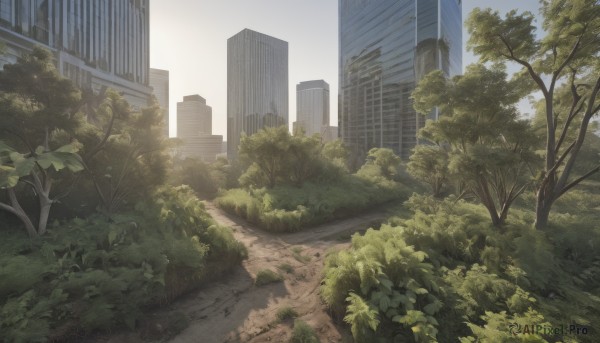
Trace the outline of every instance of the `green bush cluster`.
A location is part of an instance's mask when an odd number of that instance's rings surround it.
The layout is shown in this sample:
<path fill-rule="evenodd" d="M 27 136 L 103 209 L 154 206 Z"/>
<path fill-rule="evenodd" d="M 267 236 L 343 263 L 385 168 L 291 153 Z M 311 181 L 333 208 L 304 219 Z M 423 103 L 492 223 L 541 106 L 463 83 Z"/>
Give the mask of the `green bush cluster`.
<path fill-rule="evenodd" d="M 303 228 L 335 219 L 349 216 L 392 200 L 408 196 L 408 191 L 404 186 L 394 181 L 386 180 L 378 183 L 365 177 L 353 175 L 347 175 L 336 182 L 324 183 L 316 183 L 306 182 L 300 187 L 289 185 L 280 185 L 273 188 L 247 189 L 233 189 L 225 192 L 215 200 L 217 205 L 229 212 L 244 218 L 251 222 L 259 225 L 266 230 L 278 232 L 288 231 L 297 231 Z"/>
<path fill-rule="evenodd" d="M 294 321 L 294 326 L 291 337 L 289 343 L 319 343 L 320 341 L 317 336 L 313 329 L 305 322 L 298 319 Z"/>
<path fill-rule="evenodd" d="M 509 325 L 555 327 L 574 323 L 591 328 L 600 318 L 600 255 L 594 247 L 600 244 L 600 218 L 557 214 L 551 219 L 555 223 L 545 232 L 533 230 L 533 214 L 516 208 L 502 230 L 497 230 L 487 219 L 485 209 L 480 206 L 453 199 L 437 200 L 430 197 L 414 195 L 407 204 L 415 213 L 410 219 L 393 218 L 378 230 L 369 229 L 364 235 L 353 235 L 351 249 L 332 254 L 327 258 L 321 295 L 334 317 L 348 323 L 357 342 L 454 342 L 460 337 L 461 342 L 544 342 L 549 341 L 594 342 L 593 334 L 575 336 L 571 335 L 526 334 L 514 336 L 509 330 Z"/>
<path fill-rule="evenodd" d="M 263 269 L 258 272 L 256 276 L 255 283 L 256 286 L 262 286 L 271 283 L 279 282 L 283 280 L 283 277 L 277 273 L 269 269 Z"/>
<path fill-rule="evenodd" d="M 75 333 L 88 332 L 126 326 L 134 328 L 146 308 L 171 301 L 175 297 L 207 281 L 237 265 L 246 255 L 246 249 L 235 240 L 229 229 L 216 225 L 205 211 L 202 204 L 188 187 L 162 188 L 151 199 L 139 203 L 134 211 L 114 216 L 109 220 L 99 215 L 53 223 L 47 235 L 34 240 L 24 239 L 23 235 L 3 231 L 0 242 L 0 331 L 5 342 L 39 342 L 64 339 Z"/>

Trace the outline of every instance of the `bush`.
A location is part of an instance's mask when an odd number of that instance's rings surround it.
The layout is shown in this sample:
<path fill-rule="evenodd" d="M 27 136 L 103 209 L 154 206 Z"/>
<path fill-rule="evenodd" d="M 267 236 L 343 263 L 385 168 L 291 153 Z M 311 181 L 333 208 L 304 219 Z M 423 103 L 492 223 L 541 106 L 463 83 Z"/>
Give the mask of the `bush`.
<path fill-rule="evenodd" d="M 67 339 L 75 331 L 88 332 L 126 326 L 133 329 L 148 307 L 164 303 L 210 280 L 239 264 L 246 255 L 244 246 L 235 240 L 230 230 L 217 225 L 204 210 L 202 204 L 188 187 L 159 189 L 152 199 L 138 204 L 136 211 L 115 216 L 110 220 L 100 216 L 54 223 L 46 236 L 34 241 L 17 234 L 4 234 L 7 238 L 0 240 L 0 330 L 4 339 L 11 342 L 26 342 Z"/>
<path fill-rule="evenodd" d="M 283 280 L 283 277 L 275 272 L 269 269 L 263 269 L 258 272 L 256 276 L 255 283 L 256 286 L 262 286 L 271 283 L 279 282 Z"/>
<path fill-rule="evenodd" d="M 436 200 L 431 197 L 414 196 L 406 203 L 415 211 L 410 219 L 395 218 L 377 230 L 369 229 L 364 235 L 354 234 L 351 249 L 327 255 L 320 294 L 335 318 L 349 323 L 356 342 L 430 341 L 453 342 L 461 336 L 461 342 L 489 341 L 508 342 L 515 338 L 509 331 L 509 325 L 538 325 L 557 327 L 566 322 L 589 327 L 600 318 L 600 253 L 591 247 L 600 244 L 600 227 L 597 219 L 563 214 L 554 216 L 554 224 L 545 232 L 534 230 L 532 214 L 515 208 L 502 230 L 490 225 L 483 207 L 452 199 Z M 517 337 L 534 341 L 569 340 L 559 334 L 555 336 L 536 335 Z M 590 336 L 577 336 L 579 342 L 593 342 Z"/>
<path fill-rule="evenodd" d="M 242 217 L 268 231 L 281 232 L 293 232 L 325 222 L 350 216 L 393 200 L 408 197 L 409 191 L 402 185 L 390 180 L 382 179 L 380 183 L 353 175 L 347 175 L 336 182 L 323 184 L 307 182 L 301 187 L 286 185 L 277 186 L 270 189 L 265 188 L 255 189 L 231 189 L 216 199 L 217 205 L 228 212 Z"/>
<path fill-rule="evenodd" d="M 280 321 L 284 321 L 288 319 L 297 318 L 298 314 L 293 308 L 289 306 L 285 306 L 285 307 L 280 308 L 277 313 L 277 319 Z"/>
<path fill-rule="evenodd" d="M 317 336 L 312 328 L 308 324 L 301 320 L 295 320 L 294 324 L 294 328 L 292 332 L 292 336 L 289 342 L 292 343 L 318 343 L 320 342 Z"/>

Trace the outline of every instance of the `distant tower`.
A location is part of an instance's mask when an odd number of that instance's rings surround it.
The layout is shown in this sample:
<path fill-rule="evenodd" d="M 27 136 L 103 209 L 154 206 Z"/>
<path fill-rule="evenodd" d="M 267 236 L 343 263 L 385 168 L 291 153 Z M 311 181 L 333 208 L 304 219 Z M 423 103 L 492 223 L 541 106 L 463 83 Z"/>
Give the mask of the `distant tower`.
<path fill-rule="evenodd" d="M 206 162 L 212 162 L 221 151 L 223 139 L 222 135 L 212 135 L 212 108 L 206 105 L 206 100 L 199 95 L 184 96 L 183 102 L 177 102 L 177 137 L 181 139 L 183 144 L 180 148 L 180 157 L 184 158 L 189 157 L 198 158 Z"/>
<path fill-rule="evenodd" d="M 297 117 L 294 128 L 295 130 L 302 128 L 307 136 L 315 134 L 323 134 L 325 128 L 329 126 L 329 84 L 323 80 L 314 80 L 301 82 L 296 85 Z"/>
<path fill-rule="evenodd" d="M 239 142 L 242 132 L 248 135 L 253 134 L 265 127 L 287 125 L 288 117 L 288 43 L 279 39 L 247 29 L 245 29 L 228 39 L 227 44 L 228 71 L 227 90 L 227 120 L 228 158 L 233 159 L 237 158 Z"/>
<path fill-rule="evenodd" d="M 363 162 L 367 152 L 374 147 L 390 148 L 406 160 L 417 143 L 417 132 L 428 118 L 437 119 L 438 114 L 435 110 L 427 117 L 416 114 L 410 97 L 416 85 L 428 72 L 438 69 L 450 77 L 462 73 L 462 19 L 461 0 L 339 0 L 339 129 L 344 143 L 348 146 L 355 161 Z"/>
<path fill-rule="evenodd" d="M 164 133 L 167 138 L 169 137 L 169 72 L 170 71 L 152 68 L 150 70 L 150 85 L 153 89 L 153 93 L 157 100 L 160 106 L 164 116 L 165 129 Z"/>
<path fill-rule="evenodd" d="M 5 54 L 0 57 L 0 68 L 7 63 L 15 63 L 18 57 L 32 50 L 34 46 L 40 45 L 52 51 L 55 57 L 58 71 L 65 77 L 69 78 L 81 88 L 99 91 L 107 87 L 113 88 L 122 93 L 124 98 L 133 106 L 139 108 L 147 105 L 151 92 L 149 85 L 149 0 L 97 0 L 93 1 L 53 0 L 0 0 L 0 40 L 5 46 Z"/>

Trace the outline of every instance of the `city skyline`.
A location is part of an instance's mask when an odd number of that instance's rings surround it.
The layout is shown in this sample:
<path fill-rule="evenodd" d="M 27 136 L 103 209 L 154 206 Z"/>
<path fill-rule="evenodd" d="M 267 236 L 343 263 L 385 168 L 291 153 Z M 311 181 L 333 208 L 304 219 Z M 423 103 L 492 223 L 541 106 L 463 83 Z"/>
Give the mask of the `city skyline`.
<path fill-rule="evenodd" d="M 226 136 L 227 126 L 227 94 L 227 39 L 245 28 L 273 35 L 289 42 L 289 123 L 296 120 L 296 102 L 295 85 L 303 80 L 320 79 L 327 80 L 331 88 L 330 125 L 337 126 L 338 120 L 337 98 L 338 80 L 338 1 L 307 0 L 300 2 L 281 2 L 270 0 L 258 0 L 252 1 L 232 0 L 221 2 L 179 0 L 176 6 L 166 1 L 150 0 L 151 67 L 170 71 L 170 122 L 175 123 L 175 103 L 185 95 L 200 93 L 213 105 L 213 133 Z M 526 2 L 513 0 L 500 2 L 489 0 L 462 0 L 463 20 L 474 7 L 491 7 L 504 13 L 511 9 L 528 10 L 538 14 L 538 1 Z M 463 67 L 475 61 L 472 53 L 466 52 L 464 42 L 469 38 L 463 26 Z M 171 136 L 175 134 L 175 125 L 171 125 Z M 303 18 L 312 18 L 308 22 Z"/>

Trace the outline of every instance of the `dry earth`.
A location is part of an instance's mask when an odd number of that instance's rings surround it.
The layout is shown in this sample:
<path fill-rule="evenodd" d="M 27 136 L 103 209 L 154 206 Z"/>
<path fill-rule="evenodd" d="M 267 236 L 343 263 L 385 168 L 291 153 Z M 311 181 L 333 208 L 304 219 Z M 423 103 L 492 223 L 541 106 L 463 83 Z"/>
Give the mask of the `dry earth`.
<path fill-rule="evenodd" d="M 235 237 L 247 247 L 249 257 L 227 277 L 202 288 L 158 311 L 153 316 L 157 319 L 150 331 L 159 331 L 149 336 L 161 336 L 162 324 L 168 318 L 180 317 L 189 319 L 189 326 L 167 342 L 182 343 L 287 342 L 291 335 L 294 320 L 277 321 L 277 311 L 283 307 L 291 307 L 299 314 L 298 318 L 308 323 L 316 332 L 323 343 L 352 341 L 347 331 L 335 324 L 327 313 L 318 293 L 322 274 L 324 259 L 329 251 L 343 249 L 349 247 L 348 238 L 352 233 L 364 230 L 381 222 L 387 215 L 385 211 L 374 211 L 355 217 L 326 224 L 297 233 L 285 234 L 271 234 L 256 228 L 252 225 L 215 207 L 211 202 L 205 202 L 206 209 L 218 223 L 233 228 Z M 284 276 L 284 281 L 260 286 L 253 285 L 256 273 L 263 269 L 270 269 Z M 138 334 L 126 334 L 93 341 L 99 343 L 143 342 Z M 288 273 L 280 267 L 286 263 L 294 270 Z"/>

